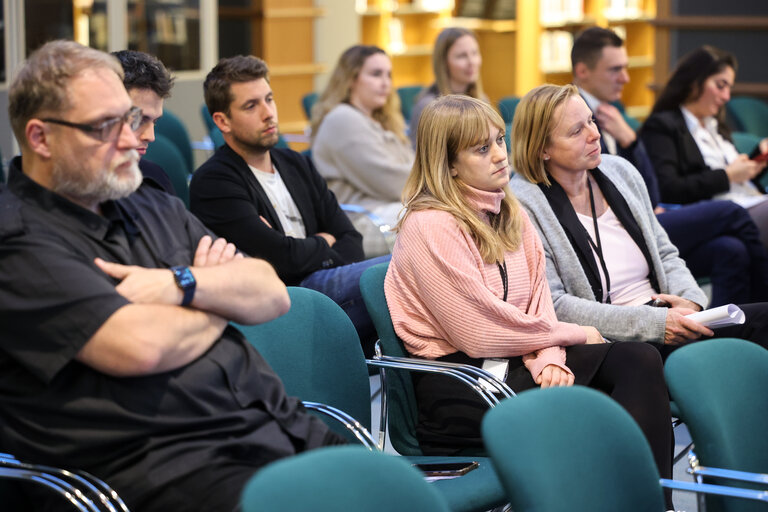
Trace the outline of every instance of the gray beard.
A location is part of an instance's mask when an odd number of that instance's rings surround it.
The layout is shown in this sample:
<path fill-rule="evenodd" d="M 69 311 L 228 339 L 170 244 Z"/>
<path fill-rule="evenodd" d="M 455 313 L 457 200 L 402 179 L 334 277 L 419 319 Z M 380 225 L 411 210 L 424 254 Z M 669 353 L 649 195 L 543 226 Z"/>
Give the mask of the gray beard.
<path fill-rule="evenodd" d="M 66 168 L 60 161 L 54 164 L 51 179 L 51 189 L 55 192 L 82 204 L 99 204 L 108 200 L 114 200 L 126 197 L 138 189 L 142 181 L 142 175 L 138 167 L 138 152 L 132 151 L 106 171 L 96 178 L 86 178 L 81 169 Z M 130 176 L 121 178 L 114 170 L 129 159 L 133 162 L 128 171 Z"/>

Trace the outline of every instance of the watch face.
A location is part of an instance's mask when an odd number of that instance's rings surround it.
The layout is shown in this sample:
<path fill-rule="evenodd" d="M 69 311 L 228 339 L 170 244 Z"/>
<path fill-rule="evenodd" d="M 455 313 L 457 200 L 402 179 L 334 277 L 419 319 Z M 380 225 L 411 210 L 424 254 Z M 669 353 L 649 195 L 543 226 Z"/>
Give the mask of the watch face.
<path fill-rule="evenodd" d="M 192 302 L 196 286 L 196 281 L 193 274 L 187 266 L 175 266 L 170 269 L 173 273 L 177 286 L 183 291 L 184 295 L 181 305 L 186 306 Z"/>

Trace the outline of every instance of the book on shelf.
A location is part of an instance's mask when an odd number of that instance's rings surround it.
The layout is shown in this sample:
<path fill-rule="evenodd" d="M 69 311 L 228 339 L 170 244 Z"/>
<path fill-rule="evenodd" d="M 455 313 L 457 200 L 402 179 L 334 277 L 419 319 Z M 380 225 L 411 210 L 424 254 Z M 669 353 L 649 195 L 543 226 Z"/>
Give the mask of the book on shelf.
<path fill-rule="evenodd" d="M 542 72 L 547 73 L 569 72 L 571 68 L 570 54 L 573 44 L 573 33 L 561 30 L 551 30 L 549 31 L 543 31 L 540 36 L 540 68 Z"/>
<path fill-rule="evenodd" d="M 555 25 L 564 24 L 570 22 L 578 22 L 584 19 L 584 0 L 540 0 L 540 21 L 542 25 Z"/>
<path fill-rule="evenodd" d="M 461 0 L 457 13 L 458 17 L 479 18 L 484 18 L 486 13 L 488 0 Z"/>
<path fill-rule="evenodd" d="M 516 19 L 516 0 L 492 0 L 488 7 L 487 18 L 495 20 L 501 20 Z"/>

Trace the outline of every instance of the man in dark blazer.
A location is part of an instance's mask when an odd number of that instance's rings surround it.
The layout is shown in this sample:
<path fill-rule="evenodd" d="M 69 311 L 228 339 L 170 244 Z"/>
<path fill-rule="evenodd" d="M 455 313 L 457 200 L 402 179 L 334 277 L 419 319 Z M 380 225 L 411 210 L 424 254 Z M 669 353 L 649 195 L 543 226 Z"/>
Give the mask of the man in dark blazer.
<path fill-rule="evenodd" d="M 746 210 L 730 201 L 704 201 L 681 207 L 670 208 L 659 206 L 660 195 L 656 173 L 645 146 L 614 103 L 621 100 L 624 85 L 629 82 L 628 59 L 623 40 L 610 29 L 591 27 L 581 32 L 575 39 L 571 54 L 573 82 L 594 114 L 601 137 L 601 152 L 620 156 L 628 160 L 638 169 L 646 184 L 656 216 L 696 278 L 709 277 L 712 285 L 712 307 L 729 303 L 746 303 L 766 300 L 765 290 L 768 285 L 768 255 L 759 238 L 759 231 Z"/>
<path fill-rule="evenodd" d="M 389 256 L 363 261 L 362 237 L 354 228 L 310 160 L 305 156 L 291 150 L 274 147 L 279 139 L 277 109 L 269 82 L 268 69 L 265 63 L 256 57 L 238 56 L 221 60 L 207 76 L 204 86 L 206 104 L 227 143 L 194 173 L 190 187 L 190 208 L 210 229 L 234 243 L 247 254 L 265 259 L 273 265 L 281 279 L 288 285 L 310 287 L 329 296 L 346 311 L 358 331 L 366 355 L 371 356 L 376 335 L 359 290 L 359 276 L 371 265 L 385 260 Z"/>

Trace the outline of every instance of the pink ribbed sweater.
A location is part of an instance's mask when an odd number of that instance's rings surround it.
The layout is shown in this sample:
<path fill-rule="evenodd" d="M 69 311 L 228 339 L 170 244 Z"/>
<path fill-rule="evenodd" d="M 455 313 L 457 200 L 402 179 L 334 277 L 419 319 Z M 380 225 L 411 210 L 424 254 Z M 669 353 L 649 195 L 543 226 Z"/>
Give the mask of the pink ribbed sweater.
<path fill-rule="evenodd" d="M 578 325 L 557 321 L 545 273 L 545 258 L 541 242 L 524 210 L 522 242 L 517 251 L 505 253 L 508 276 L 508 299 L 503 301 L 503 286 L 498 265 L 484 262 L 472 238 L 461 228 L 450 213 L 437 210 L 424 210 L 410 213 L 398 235 L 385 281 L 385 292 L 395 331 L 404 342 L 408 351 L 416 356 L 432 359 L 460 351 L 474 358 L 523 356 L 524 364 L 535 378 L 547 364 L 554 364 L 569 371 L 565 363 L 565 346 L 586 343 L 586 334 Z M 471 199 L 486 220 L 486 212 L 498 212 L 505 192 L 488 192 L 473 190 Z"/>

